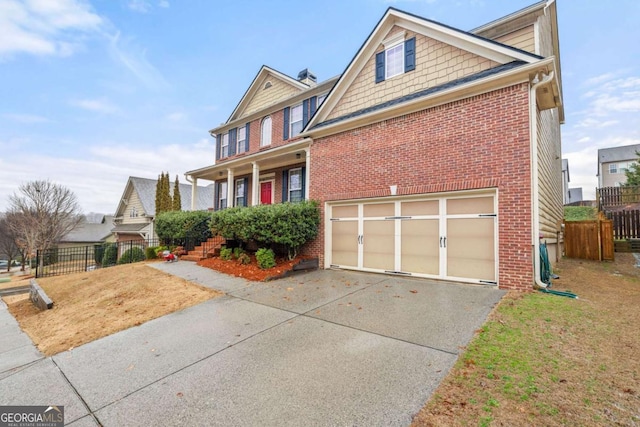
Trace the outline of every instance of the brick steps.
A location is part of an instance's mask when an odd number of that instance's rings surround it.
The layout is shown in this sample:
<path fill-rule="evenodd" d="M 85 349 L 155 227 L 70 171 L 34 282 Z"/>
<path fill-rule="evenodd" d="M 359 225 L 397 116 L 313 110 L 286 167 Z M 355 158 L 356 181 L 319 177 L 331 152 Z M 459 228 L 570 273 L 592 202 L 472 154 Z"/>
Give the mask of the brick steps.
<path fill-rule="evenodd" d="M 210 238 L 198 246 L 194 247 L 194 249 L 188 252 L 188 254 L 180 257 L 181 260 L 190 261 L 195 261 L 195 262 L 218 255 L 221 247 L 226 243 L 226 239 L 219 236 Z"/>

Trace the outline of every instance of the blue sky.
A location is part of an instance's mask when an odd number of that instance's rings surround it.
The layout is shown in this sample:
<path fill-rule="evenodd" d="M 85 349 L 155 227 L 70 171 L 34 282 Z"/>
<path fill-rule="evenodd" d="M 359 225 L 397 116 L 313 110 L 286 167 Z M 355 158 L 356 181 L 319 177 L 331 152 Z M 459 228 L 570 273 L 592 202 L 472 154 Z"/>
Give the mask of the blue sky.
<path fill-rule="evenodd" d="M 322 80 L 341 74 L 389 5 L 466 31 L 530 5 L 534 0 L 352 0 L 299 2 L 274 0 L 270 2 L 191 0 L 0 0 L 0 211 L 7 209 L 8 199 L 21 183 L 46 178 L 74 190 L 84 212 L 114 213 L 129 175 L 154 178 L 162 171 L 169 171 L 173 180 L 177 174 L 184 183 L 184 172 L 213 163 L 213 140 L 206 131 L 226 121 L 263 63 L 294 77 L 307 66 Z M 566 122 L 563 126 L 563 157 L 569 159 L 571 187 L 583 187 L 584 196 L 592 199 L 596 182 L 597 148 L 640 143 L 640 4 L 637 0 L 597 1 L 558 0 L 558 8 Z"/>

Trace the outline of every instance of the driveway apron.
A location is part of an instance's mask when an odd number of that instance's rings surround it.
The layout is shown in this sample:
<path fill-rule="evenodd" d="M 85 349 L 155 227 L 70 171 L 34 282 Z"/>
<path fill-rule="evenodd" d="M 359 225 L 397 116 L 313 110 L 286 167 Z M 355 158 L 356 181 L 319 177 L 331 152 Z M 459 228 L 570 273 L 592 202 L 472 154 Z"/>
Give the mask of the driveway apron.
<path fill-rule="evenodd" d="M 154 267 L 210 288 L 223 290 L 226 295 L 45 359 L 13 369 L 7 378 L 0 377 L 0 405 L 19 403 L 31 387 L 39 388 L 38 399 L 23 404 L 69 405 L 67 420 L 75 425 L 153 425 L 408 425 L 454 363 L 462 346 L 466 345 L 505 292 L 492 288 L 335 270 L 320 270 L 266 283 L 247 282 L 183 261 L 176 263 L 156 263 Z"/>

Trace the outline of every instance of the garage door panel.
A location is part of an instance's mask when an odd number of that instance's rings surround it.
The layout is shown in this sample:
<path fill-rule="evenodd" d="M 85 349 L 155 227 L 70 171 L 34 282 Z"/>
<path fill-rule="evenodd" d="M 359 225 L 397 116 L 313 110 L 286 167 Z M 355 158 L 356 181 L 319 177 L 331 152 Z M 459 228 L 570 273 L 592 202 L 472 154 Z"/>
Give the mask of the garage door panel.
<path fill-rule="evenodd" d="M 363 207 L 363 211 L 364 217 L 383 217 L 394 216 L 395 210 L 395 203 L 377 203 L 375 204 L 365 204 Z"/>
<path fill-rule="evenodd" d="M 438 215 L 439 211 L 439 200 L 429 200 L 427 201 L 421 201 L 401 202 L 401 215 L 406 216 L 435 215 Z"/>
<path fill-rule="evenodd" d="M 439 275 L 440 269 L 439 224 L 439 220 L 412 220 L 401 222 L 401 270 L 405 272 L 434 275 Z"/>
<path fill-rule="evenodd" d="M 347 205 L 345 206 L 334 206 L 332 209 L 332 213 L 331 218 L 358 218 L 358 205 Z"/>
<path fill-rule="evenodd" d="M 363 257 L 363 268 L 386 270 L 394 270 L 395 258 L 394 256 L 395 252 L 395 225 L 394 221 L 378 221 L 373 220 L 364 222 Z"/>
<path fill-rule="evenodd" d="M 467 218 L 463 219 L 447 219 L 447 276 L 478 279 L 480 280 L 495 281 L 495 244 L 494 239 L 495 227 L 494 218 L 478 218 L 474 219 Z"/>
<path fill-rule="evenodd" d="M 358 221 L 336 221 L 332 223 L 332 264 L 347 266 L 358 266 Z"/>
<path fill-rule="evenodd" d="M 453 199 L 447 199 L 447 215 L 470 214 L 478 214 L 482 213 L 486 214 L 490 214 L 494 213 L 494 198 L 489 196 L 487 197 L 476 197 Z"/>

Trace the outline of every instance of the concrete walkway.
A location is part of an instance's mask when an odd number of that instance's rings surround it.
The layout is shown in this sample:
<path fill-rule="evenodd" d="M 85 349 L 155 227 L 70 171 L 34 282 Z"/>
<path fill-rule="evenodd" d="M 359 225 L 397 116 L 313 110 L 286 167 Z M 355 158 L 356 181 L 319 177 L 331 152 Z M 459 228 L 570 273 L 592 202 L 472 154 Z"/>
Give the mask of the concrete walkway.
<path fill-rule="evenodd" d="M 226 295 L 45 359 L 28 340 L 7 311 L 0 308 L 0 405 L 65 405 L 65 421 L 72 426 L 99 425 L 240 425 L 407 425 L 453 365 L 461 347 L 465 346 L 504 292 L 492 288 L 333 270 L 316 271 L 268 283 L 248 282 L 183 262 L 151 264 L 156 268 L 205 286 L 225 291 Z"/>

